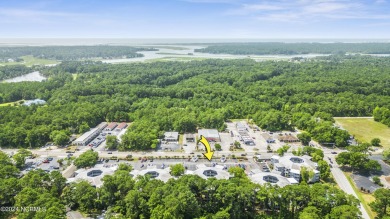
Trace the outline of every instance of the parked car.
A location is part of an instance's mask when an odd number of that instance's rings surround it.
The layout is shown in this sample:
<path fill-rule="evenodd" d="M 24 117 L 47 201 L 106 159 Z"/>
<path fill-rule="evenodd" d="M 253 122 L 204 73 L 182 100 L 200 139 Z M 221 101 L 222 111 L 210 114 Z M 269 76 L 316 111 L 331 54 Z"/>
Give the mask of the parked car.
<path fill-rule="evenodd" d="M 46 159 L 42 162 L 45 163 L 50 163 L 50 161 Z"/>
<path fill-rule="evenodd" d="M 333 151 L 332 150 L 331 154 L 337 154 L 337 152 Z"/>
<path fill-rule="evenodd" d="M 112 154 L 112 152 L 108 152 L 108 154 Z"/>
<path fill-rule="evenodd" d="M 48 161 L 52 161 L 54 159 L 52 157 L 48 157 L 47 159 Z"/>

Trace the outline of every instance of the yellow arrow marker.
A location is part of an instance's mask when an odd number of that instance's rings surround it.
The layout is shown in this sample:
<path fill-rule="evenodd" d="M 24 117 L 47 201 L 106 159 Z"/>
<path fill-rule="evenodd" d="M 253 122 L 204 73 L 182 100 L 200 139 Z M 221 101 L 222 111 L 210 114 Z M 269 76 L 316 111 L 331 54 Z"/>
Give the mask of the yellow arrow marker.
<path fill-rule="evenodd" d="M 200 136 L 201 138 L 199 141 L 204 145 L 206 149 L 206 153 L 203 153 L 203 154 L 209 161 L 211 160 L 214 153 L 214 152 L 211 151 L 211 148 L 209 143 L 206 138 L 202 135 Z"/>

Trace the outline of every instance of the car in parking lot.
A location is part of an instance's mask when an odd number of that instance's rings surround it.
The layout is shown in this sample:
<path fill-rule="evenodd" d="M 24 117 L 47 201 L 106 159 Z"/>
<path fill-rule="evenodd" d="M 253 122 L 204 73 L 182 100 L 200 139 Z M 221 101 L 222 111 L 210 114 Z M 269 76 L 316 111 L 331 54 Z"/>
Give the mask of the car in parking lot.
<path fill-rule="evenodd" d="M 48 157 L 47 159 L 48 161 L 52 161 L 54 159 L 52 157 Z"/>
<path fill-rule="evenodd" d="M 337 152 L 333 151 L 332 150 L 331 154 L 337 154 Z"/>
<path fill-rule="evenodd" d="M 108 152 L 108 154 L 112 154 L 112 152 Z"/>

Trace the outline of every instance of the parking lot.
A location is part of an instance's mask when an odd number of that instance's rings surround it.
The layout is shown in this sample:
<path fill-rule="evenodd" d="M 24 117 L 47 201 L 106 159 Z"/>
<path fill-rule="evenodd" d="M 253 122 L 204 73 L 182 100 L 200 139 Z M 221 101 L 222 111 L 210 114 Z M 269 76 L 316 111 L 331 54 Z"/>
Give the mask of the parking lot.
<path fill-rule="evenodd" d="M 31 160 L 24 171 L 24 172 L 28 172 L 32 170 L 39 169 L 41 169 L 47 172 L 53 171 L 54 170 L 58 170 L 60 169 L 58 161 L 59 158 L 55 157 L 47 157 L 49 156 L 43 157 L 44 156 L 35 159 L 31 159 Z"/>
<path fill-rule="evenodd" d="M 274 152 L 275 151 L 284 145 L 287 144 L 278 140 L 279 135 L 291 134 L 295 134 L 291 132 L 271 132 L 254 128 L 255 126 L 252 128 L 248 125 L 246 121 L 238 121 L 247 128 L 247 133 L 254 143 L 254 145 L 248 145 L 244 144 L 242 140 L 239 138 L 238 131 L 236 126 L 237 122 L 231 122 L 227 123 L 227 129 L 233 132 L 234 137 L 231 137 L 230 133 L 222 133 L 220 134 L 223 144 L 222 149 L 228 151 L 231 143 L 235 141 L 239 141 L 241 143 L 241 147 L 247 152 L 259 152 L 263 153 L 267 151 L 268 144 Z M 273 143 L 267 143 L 266 139 L 264 138 L 263 133 L 266 133 L 276 141 Z M 290 151 L 296 149 L 302 145 L 298 142 L 299 143 L 288 143 L 291 146 Z"/>

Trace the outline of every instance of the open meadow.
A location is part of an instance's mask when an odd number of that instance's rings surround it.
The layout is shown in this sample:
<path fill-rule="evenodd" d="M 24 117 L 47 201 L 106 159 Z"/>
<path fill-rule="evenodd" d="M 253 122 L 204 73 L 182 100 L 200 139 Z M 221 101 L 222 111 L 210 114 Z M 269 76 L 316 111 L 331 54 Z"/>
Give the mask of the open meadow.
<path fill-rule="evenodd" d="M 365 118 L 359 117 L 361 118 L 345 117 L 335 117 L 336 124 L 347 130 L 350 134 L 354 135 L 356 139 L 360 142 L 370 142 L 374 138 L 379 138 L 381 141 L 381 145 L 386 148 L 390 148 L 390 128 L 384 124 L 374 121 L 374 119 L 369 117 Z"/>

